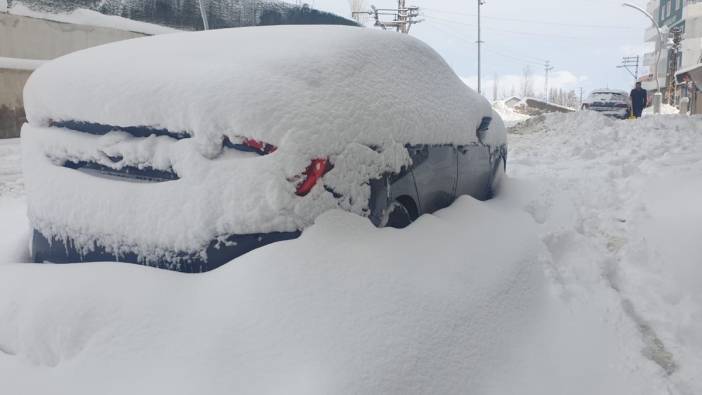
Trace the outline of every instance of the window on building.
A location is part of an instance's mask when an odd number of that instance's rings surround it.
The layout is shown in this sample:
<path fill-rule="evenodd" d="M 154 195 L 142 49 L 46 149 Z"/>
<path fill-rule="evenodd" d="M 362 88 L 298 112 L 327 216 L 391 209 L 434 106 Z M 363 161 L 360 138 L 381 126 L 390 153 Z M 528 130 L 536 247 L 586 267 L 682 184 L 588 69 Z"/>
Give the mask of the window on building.
<path fill-rule="evenodd" d="M 663 3 L 663 5 L 661 8 L 661 22 L 668 18 L 668 3 Z"/>

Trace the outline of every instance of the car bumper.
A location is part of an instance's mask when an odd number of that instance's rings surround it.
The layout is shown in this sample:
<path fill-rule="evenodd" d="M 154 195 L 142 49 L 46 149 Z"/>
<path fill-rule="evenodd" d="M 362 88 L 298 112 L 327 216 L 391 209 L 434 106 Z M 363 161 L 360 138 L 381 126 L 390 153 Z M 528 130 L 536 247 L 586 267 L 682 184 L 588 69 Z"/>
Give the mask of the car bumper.
<path fill-rule="evenodd" d="M 126 262 L 188 273 L 197 273 L 212 270 L 234 259 L 255 249 L 275 242 L 297 238 L 301 233 L 300 231 L 290 232 L 277 232 L 241 235 L 233 235 L 225 239 L 212 241 L 203 254 L 194 254 L 174 252 L 168 255 L 173 259 L 154 261 L 148 261 L 141 258 L 137 253 L 131 252 L 121 253 L 118 257 L 99 246 L 86 252 L 79 249 L 71 238 L 61 239 L 46 236 L 34 229 L 32 241 L 32 258 L 34 262 L 63 263 L 110 261 Z"/>
<path fill-rule="evenodd" d="M 629 110 L 627 109 L 591 109 L 594 111 L 598 112 L 603 115 L 611 117 L 615 117 L 620 119 L 624 119 L 628 117 L 629 115 Z"/>

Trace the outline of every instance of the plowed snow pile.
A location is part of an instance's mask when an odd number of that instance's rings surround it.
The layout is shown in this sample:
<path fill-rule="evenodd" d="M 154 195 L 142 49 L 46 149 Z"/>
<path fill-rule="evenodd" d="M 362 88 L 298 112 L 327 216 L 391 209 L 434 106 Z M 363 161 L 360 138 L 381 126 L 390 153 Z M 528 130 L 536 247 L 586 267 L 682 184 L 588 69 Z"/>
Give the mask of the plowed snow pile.
<path fill-rule="evenodd" d="M 497 101 L 492 103 L 493 109 L 500 115 L 506 127 L 512 127 L 516 125 L 521 122 L 528 120 L 530 117 L 529 115 L 523 114 L 516 112 L 513 108 L 506 105 L 504 101 Z"/>
<path fill-rule="evenodd" d="M 550 114 L 539 120 L 532 119 L 518 135 L 511 135 L 509 173 L 514 180 L 527 180 L 536 187 L 531 196 L 516 193 L 506 198 L 519 200 L 541 228 L 541 235 L 553 258 L 552 274 L 567 290 L 575 285 L 593 289 L 606 285 L 617 292 L 628 318 L 637 324 L 645 345 L 642 354 L 659 365 L 673 384 L 672 393 L 702 394 L 702 265 L 702 204 L 702 119 L 679 116 L 653 116 L 634 121 L 615 121 L 590 112 L 571 114 Z"/>
<path fill-rule="evenodd" d="M 405 230 L 374 229 L 367 220 L 338 210 L 325 214 L 298 239 L 258 249 L 215 271 L 200 275 L 186 275 L 115 263 L 68 265 L 0 265 L 0 391 L 15 394 L 233 393 L 276 394 L 379 393 L 402 394 L 702 394 L 702 302 L 699 283 L 702 277 L 700 233 L 702 182 L 702 120 L 673 116 L 652 117 L 635 121 L 614 121 L 592 113 L 547 115 L 533 120 L 511 139 L 507 181 L 498 198 L 484 203 L 463 196 L 448 209 L 423 217 Z M 0 222 L 4 233 L 27 230 Z"/>

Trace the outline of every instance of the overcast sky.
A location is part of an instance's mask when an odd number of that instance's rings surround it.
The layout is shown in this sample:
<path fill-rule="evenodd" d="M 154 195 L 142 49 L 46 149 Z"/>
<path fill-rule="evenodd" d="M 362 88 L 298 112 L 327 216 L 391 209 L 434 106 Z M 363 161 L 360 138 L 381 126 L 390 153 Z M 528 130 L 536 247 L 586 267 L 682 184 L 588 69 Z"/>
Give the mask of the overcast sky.
<path fill-rule="evenodd" d="M 483 65 L 484 93 L 492 98 L 491 81 L 497 73 L 499 90 L 508 93 L 512 84 L 518 91 L 521 72 L 528 64 L 534 72 L 536 91 L 543 90 L 544 61 L 549 59 L 554 67 L 551 86 L 573 89 L 584 87 L 586 93 L 593 89 L 604 87 L 630 90 L 634 80 L 625 70 L 616 68 L 623 56 L 642 54 L 644 50 L 643 41 L 644 31 L 650 24 L 644 16 L 633 9 L 622 7 L 622 0 L 486 0 L 482 7 L 483 41 Z M 407 0 L 407 5 L 419 5 L 424 22 L 414 26 L 410 34 L 426 42 L 439 52 L 462 78 L 474 87 L 477 73 L 477 0 Z M 344 14 L 349 13 L 349 0 L 315 0 L 310 2 L 316 7 Z M 396 7 L 397 0 L 366 0 L 366 4 L 378 7 Z M 644 8 L 647 0 L 627 0 Z"/>

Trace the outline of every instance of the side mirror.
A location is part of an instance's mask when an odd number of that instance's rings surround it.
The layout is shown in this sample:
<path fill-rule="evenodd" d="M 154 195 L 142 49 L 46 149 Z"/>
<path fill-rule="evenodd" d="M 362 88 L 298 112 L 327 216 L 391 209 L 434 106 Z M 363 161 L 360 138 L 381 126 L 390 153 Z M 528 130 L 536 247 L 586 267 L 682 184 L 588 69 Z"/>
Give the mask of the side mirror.
<path fill-rule="evenodd" d="M 483 117 L 479 126 L 476 131 L 476 135 L 480 143 L 481 142 L 482 143 L 489 129 L 492 119 L 491 117 Z"/>

